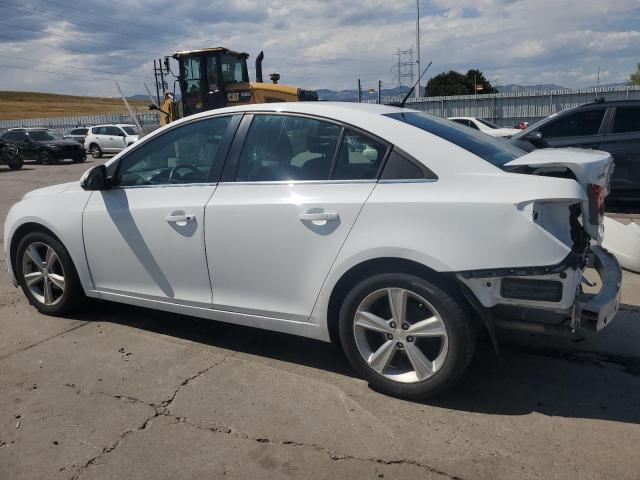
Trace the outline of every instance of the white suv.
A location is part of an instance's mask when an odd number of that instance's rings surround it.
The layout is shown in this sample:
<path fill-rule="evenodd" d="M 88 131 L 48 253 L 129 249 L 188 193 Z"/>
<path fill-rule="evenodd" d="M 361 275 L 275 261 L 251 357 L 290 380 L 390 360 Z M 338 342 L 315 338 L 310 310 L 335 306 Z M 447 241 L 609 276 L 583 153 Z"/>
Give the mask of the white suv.
<path fill-rule="evenodd" d="M 117 124 L 113 125 L 104 125 L 94 126 L 90 128 L 84 141 L 85 149 L 90 152 L 94 158 L 98 158 L 102 157 L 104 153 L 118 153 L 138 140 L 138 131 L 136 125 L 126 124 Z"/>

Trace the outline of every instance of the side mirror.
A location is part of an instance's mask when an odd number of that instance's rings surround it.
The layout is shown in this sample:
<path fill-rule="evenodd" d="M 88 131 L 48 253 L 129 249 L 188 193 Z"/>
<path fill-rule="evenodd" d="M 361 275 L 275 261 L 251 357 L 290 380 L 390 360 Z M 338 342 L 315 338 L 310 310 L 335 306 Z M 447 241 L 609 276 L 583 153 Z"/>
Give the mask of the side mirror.
<path fill-rule="evenodd" d="M 533 143 L 539 142 L 541 141 L 543 137 L 541 132 L 539 131 L 534 131 L 527 133 L 524 137 L 524 139 Z"/>
<path fill-rule="evenodd" d="M 105 165 L 97 165 L 86 171 L 83 175 L 80 180 L 81 187 L 85 190 L 90 191 L 106 190 L 110 188 L 110 182 L 107 175 L 107 169 Z"/>

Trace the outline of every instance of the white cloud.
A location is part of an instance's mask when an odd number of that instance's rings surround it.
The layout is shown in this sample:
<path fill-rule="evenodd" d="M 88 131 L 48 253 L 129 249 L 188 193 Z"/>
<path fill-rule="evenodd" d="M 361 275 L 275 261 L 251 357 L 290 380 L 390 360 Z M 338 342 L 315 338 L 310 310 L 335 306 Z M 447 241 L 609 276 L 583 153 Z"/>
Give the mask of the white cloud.
<path fill-rule="evenodd" d="M 26 89 L 109 95 L 117 94 L 110 78 L 118 78 L 128 93 L 143 92 L 142 81 L 152 82 L 152 60 L 180 49 L 222 45 L 255 55 L 264 48 L 266 72 L 279 71 L 283 82 L 313 88 L 354 88 L 359 77 L 367 87 L 380 79 L 388 86 L 392 80 L 392 56 L 395 51 L 415 45 L 415 2 L 411 0 L 392 1 L 384 0 L 216 0 L 204 3 L 197 0 L 132 0 L 74 3 L 69 0 L 8 0 L 0 5 L 0 21 L 23 28 L 3 27 L 0 37 L 0 78 L 0 89 Z M 451 69 L 478 68 L 500 83 L 557 83 L 568 87 L 592 85 L 599 65 L 602 81 L 618 81 L 626 78 L 638 60 L 640 9 L 639 1 L 563 0 L 421 0 L 423 60 L 433 60 L 431 75 Z M 27 72 L 24 68 L 43 70 Z"/>

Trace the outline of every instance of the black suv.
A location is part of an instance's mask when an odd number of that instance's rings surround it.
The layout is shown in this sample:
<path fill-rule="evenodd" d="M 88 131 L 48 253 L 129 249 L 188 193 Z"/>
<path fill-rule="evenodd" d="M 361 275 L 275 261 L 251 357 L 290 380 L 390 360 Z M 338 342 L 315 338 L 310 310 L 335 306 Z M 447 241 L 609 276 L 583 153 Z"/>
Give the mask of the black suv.
<path fill-rule="evenodd" d="M 598 101 L 569 109 L 553 115 L 534 124 L 522 132 L 514 136 L 508 141 L 528 151 L 538 148 L 580 147 L 606 151 L 612 154 L 615 166 L 611 184 L 611 191 L 606 201 L 608 210 L 629 210 L 640 211 L 640 100 L 606 101 L 598 98 Z"/>
<path fill-rule="evenodd" d="M 8 131 L 1 137 L 5 142 L 15 144 L 18 149 L 19 158 L 22 160 L 35 160 L 39 163 L 44 164 L 57 164 L 66 159 L 70 159 L 75 163 L 84 162 L 86 158 L 84 147 L 74 140 L 66 140 L 60 135 L 50 130 L 41 128 L 16 128 Z"/>

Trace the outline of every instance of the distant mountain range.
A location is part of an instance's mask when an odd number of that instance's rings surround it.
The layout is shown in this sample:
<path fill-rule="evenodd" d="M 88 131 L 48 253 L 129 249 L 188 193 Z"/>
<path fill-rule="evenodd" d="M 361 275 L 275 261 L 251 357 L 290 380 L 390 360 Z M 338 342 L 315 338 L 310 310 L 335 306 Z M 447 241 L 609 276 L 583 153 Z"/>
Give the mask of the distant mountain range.
<path fill-rule="evenodd" d="M 358 91 L 355 89 L 335 91 L 328 89 L 317 89 L 319 100 L 330 101 L 357 101 L 358 97 Z M 402 86 L 389 89 L 382 88 L 382 98 L 405 96 L 410 87 Z M 365 100 L 375 100 L 379 97 L 377 91 L 369 93 L 368 89 L 363 88 L 362 97 Z"/>

